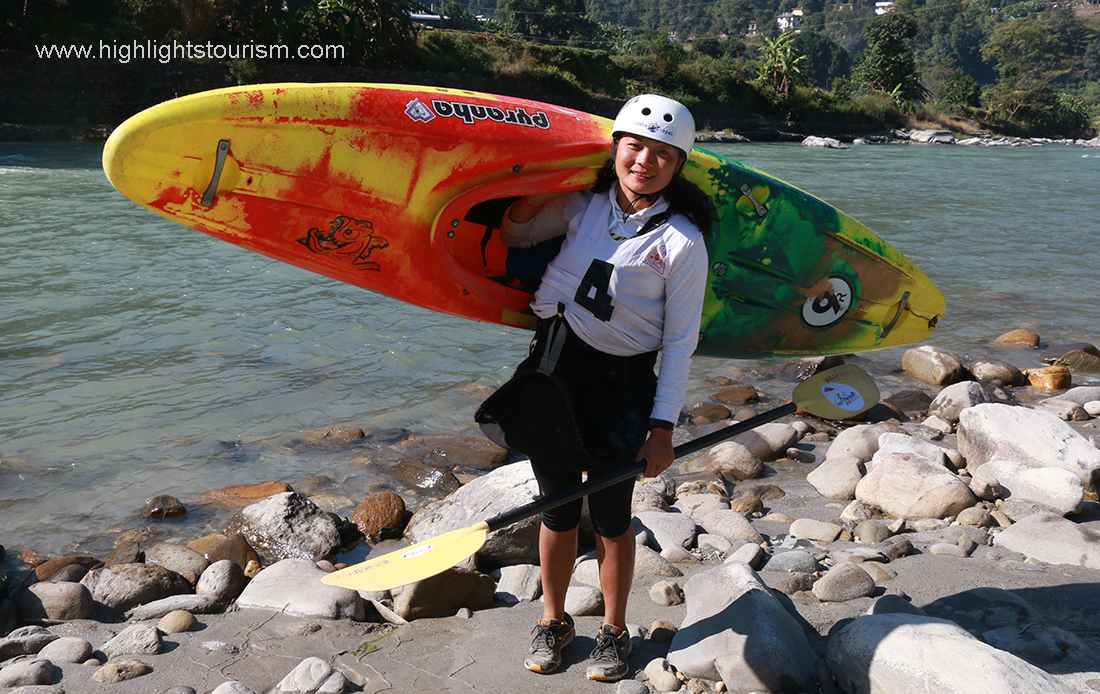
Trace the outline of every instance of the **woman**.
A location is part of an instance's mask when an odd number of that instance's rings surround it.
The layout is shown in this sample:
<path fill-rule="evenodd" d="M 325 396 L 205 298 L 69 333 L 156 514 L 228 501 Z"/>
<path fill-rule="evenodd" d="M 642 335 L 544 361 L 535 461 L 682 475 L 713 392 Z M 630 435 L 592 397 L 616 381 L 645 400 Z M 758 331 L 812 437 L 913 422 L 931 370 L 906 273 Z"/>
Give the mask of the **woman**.
<path fill-rule="evenodd" d="M 691 356 L 697 343 L 708 261 L 702 234 L 709 229 L 714 210 L 708 197 L 680 175 L 696 137 L 692 115 L 681 103 L 655 95 L 642 95 L 626 103 L 614 122 L 611 155 L 592 190 L 562 195 L 534 195 L 521 198 L 508 209 L 501 237 L 508 245 L 526 247 L 565 234 L 562 248 L 545 272 L 531 307 L 541 320 L 531 357 L 516 372 L 544 357 L 553 339 L 553 324 L 568 328 L 554 360 L 553 375 L 565 384 L 586 446 L 613 456 L 603 467 L 580 461 L 575 465 L 549 464 L 534 452 L 530 457 L 543 496 L 579 484 L 583 468 L 595 479 L 603 471 L 645 459 L 647 476 L 659 475 L 673 463 L 672 431 L 685 395 Z M 632 479 L 589 495 L 589 506 L 597 539 L 597 556 L 606 609 L 587 678 L 614 682 L 627 674 L 630 637 L 626 630 L 626 604 L 633 576 L 635 543 L 631 525 Z M 561 649 L 574 639 L 573 620 L 563 609 L 577 549 L 577 531 L 583 501 L 576 501 L 543 514 L 539 547 L 545 606 L 525 667 L 540 674 L 553 671 L 561 663 Z M 658 349 L 662 355 L 659 376 L 653 374 Z"/>

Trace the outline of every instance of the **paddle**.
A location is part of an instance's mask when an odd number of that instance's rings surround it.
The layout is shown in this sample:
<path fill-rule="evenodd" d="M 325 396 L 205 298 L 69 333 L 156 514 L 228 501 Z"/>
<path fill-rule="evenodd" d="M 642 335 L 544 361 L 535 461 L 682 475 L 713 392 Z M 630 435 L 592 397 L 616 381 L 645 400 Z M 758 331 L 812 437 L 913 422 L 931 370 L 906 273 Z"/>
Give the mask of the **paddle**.
<path fill-rule="evenodd" d="M 613 473 L 535 501 L 472 526 L 455 530 L 387 554 L 326 575 L 322 579 L 322 583 L 363 591 L 382 591 L 431 577 L 455 565 L 475 553 L 484 543 L 488 533 L 582 497 L 592 492 L 644 473 L 647 463 L 643 460 Z M 693 453 L 736 435 L 800 410 L 827 419 L 844 419 L 864 411 L 879 401 L 879 392 L 871 377 L 857 366 L 843 365 L 814 375 L 794 388 L 791 402 L 751 418 L 677 446 L 674 450 L 676 458 Z"/>

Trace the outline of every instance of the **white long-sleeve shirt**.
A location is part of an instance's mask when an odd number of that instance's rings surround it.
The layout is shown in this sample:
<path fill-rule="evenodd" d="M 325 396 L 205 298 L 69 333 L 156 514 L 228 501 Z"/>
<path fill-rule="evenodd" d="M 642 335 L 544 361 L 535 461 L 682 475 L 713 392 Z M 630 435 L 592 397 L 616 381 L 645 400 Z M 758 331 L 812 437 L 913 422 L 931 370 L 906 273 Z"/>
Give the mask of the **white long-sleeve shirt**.
<path fill-rule="evenodd" d="M 660 349 L 662 354 L 652 418 L 676 423 L 685 396 L 692 354 L 697 344 L 708 262 L 704 240 L 698 228 L 684 215 L 674 213 L 668 221 L 642 236 L 634 237 L 647 221 L 669 209 L 664 197 L 640 212 L 624 216 L 615 198 L 616 188 L 605 194 L 584 191 L 552 199 L 528 224 L 516 224 L 506 213 L 500 236 L 507 245 L 526 247 L 565 234 L 562 248 L 547 269 L 531 305 L 535 314 L 546 319 L 556 314 L 559 302 L 565 305 L 565 317 L 571 328 L 588 344 L 611 355 L 630 356 Z"/>

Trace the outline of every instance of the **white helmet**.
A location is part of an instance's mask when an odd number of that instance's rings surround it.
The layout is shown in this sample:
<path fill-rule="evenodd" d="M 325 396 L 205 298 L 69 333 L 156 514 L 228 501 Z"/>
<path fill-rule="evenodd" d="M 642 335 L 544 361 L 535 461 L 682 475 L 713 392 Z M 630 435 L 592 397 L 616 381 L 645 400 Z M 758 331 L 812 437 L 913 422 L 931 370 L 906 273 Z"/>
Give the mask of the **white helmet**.
<path fill-rule="evenodd" d="M 695 137 L 695 124 L 692 115 L 684 105 L 672 99 L 653 94 L 645 94 L 633 98 L 624 105 L 616 117 L 613 127 L 613 136 L 624 134 L 646 137 L 678 147 L 687 157 L 694 145 Z"/>

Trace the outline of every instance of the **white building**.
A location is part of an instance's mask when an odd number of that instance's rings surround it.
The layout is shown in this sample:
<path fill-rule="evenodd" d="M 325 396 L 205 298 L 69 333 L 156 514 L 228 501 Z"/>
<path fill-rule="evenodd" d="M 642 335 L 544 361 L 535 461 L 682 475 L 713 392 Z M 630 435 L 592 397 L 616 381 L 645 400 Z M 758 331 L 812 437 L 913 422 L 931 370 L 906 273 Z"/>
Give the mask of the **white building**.
<path fill-rule="evenodd" d="M 893 1 L 888 0 L 886 1 L 879 1 L 875 3 L 875 11 L 876 15 L 882 15 L 887 13 L 896 9 L 895 5 Z"/>
<path fill-rule="evenodd" d="M 791 10 L 791 12 L 782 14 L 777 16 L 776 20 L 781 32 L 785 33 L 789 31 L 799 31 L 805 14 L 803 8 L 799 7 Z"/>

